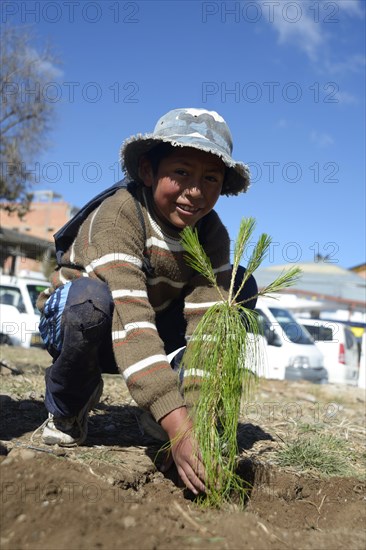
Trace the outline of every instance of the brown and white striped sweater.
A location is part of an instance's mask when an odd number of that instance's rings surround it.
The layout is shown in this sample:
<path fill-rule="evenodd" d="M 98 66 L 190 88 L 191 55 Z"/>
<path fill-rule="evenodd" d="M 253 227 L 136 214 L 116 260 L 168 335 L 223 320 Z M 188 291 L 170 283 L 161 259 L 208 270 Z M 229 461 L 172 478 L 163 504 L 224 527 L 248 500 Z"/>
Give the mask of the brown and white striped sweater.
<path fill-rule="evenodd" d="M 51 278 L 53 289 L 72 279 L 82 276 L 100 279 L 108 284 L 114 301 L 114 311 L 112 325 L 112 337 L 114 353 L 117 365 L 123 375 L 133 399 L 143 408 L 148 409 L 157 420 L 184 404 L 178 388 L 178 375 L 171 369 L 155 324 L 155 314 L 163 311 L 184 292 L 185 300 L 184 314 L 187 321 L 186 338 L 192 334 L 202 314 L 219 299 L 217 291 L 208 285 L 208 281 L 187 265 L 183 257 L 184 253 L 180 241 L 180 232 L 169 226 L 164 226 L 154 213 L 154 205 L 150 188 L 138 186 L 134 192 L 141 205 L 145 223 L 146 242 L 134 199 L 129 190 L 121 189 L 113 196 L 105 200 L 83 223 L 73 244 L 63 257 L 63 267 L 55 271 Z M 231 269 L 229 257 L 229 236 L 217 214 L 213 211 L 205 217 L 199 239 L 212 263 L 224 296 L 228 292 Z M 151 278 L 142 269 L 145 249 L 155 273 Z"/>

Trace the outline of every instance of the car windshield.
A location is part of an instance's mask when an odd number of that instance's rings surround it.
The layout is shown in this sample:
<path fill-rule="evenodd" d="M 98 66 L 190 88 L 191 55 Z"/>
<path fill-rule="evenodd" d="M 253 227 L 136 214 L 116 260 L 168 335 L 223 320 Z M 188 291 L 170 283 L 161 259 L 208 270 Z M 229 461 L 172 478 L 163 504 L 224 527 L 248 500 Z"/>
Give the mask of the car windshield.
<path fill-rule="evenodd" d="M 287 339 L 291 342 L 298 344 L 310 345 L 314 344 L 314 342 L 310 335 L 300 326 L 290 312 L 285 309 L 279 308 L 270 307 L 269 309 L 276 319 L 283 330 Z"/>
<path fill-rule="evenodd" d="M 27 284 L 27 287 L 28 291 L 34 311 L 34 313 L 39 315 L 40 313 L 36 306 L 36 302 L 40 293 L 46 289 L 47 287 L 44 285 Z"/>

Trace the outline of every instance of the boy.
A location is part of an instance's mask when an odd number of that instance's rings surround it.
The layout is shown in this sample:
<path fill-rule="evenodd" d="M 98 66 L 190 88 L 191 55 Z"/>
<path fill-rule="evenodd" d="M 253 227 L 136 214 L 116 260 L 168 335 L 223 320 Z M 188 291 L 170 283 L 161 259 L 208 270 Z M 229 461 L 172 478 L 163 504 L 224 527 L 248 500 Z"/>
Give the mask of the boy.
<path fill-rule="evenodd" d="M 170 365 L 167 355 L 176 353 L 175 364 L 201 316 L 219 297 L 203 277 L 186 265 L 179 232 L 186 226 L 197 227 L 202 244 L 211 261 L 223 293 L 228 293 L 231 272 L 228 233 L 213 209 L 220 194 L 235 195 L 249 187 L 249 171 L 245 165 L 234 161 L 231 156 L 232 142 L 228 126 L 219 114 L 201 109 L 177 109 L 167 113 L 158 122 L 152 134 L 132 136 L 123 143 L 121 151 L 122 165 L 129 180 L 128 187 L 118 190 L 90 212 L 68 249 L 58 257 L 59 266 L 51 278 L 52 286 L 38 301 L 42 314 L 40 330 L 54 363 L 46 372 L 46 407 L 50 415 L 44 424 L 42 437 L 45 443 L 69 446 L 83 443 L 86 437 L 88 413 L 98 402 L 102 392 L 101 372 L 121 372 L 132 396 L 139 406 L 150 412 L 172 442 L 172 456 L 184 484 L 196 494 L 205 490 L 203 465 L 193 436 L 185 402 L 179 387 L 178 373 Z M 258 292 L 252 277 L 245 286 L 243 298 L 250 298 Z M 248 306 L 255 307 L 255 300 Z"/>

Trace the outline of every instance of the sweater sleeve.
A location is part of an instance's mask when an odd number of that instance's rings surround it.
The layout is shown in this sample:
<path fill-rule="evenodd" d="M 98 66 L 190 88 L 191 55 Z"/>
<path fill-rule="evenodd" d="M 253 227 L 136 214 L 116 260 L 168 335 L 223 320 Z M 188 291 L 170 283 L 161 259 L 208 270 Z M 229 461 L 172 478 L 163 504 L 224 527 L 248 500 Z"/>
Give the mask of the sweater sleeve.
<path fill-rule="evenodd" d="M 146 276 L 142 268 L 143 264 L 144 237 L 134 200 L 126 191 L 117 194 L 124 199 L 118 201 L 116 196 L 106 200 L 83 226 L 75 243 L 75 255 L 83 255 L 85 268 L 89 276 L 96 276 L 108 284 L 114 303 L 114 311 L 112 325 L 112 341 L 116 362 L 126 382 L 132 397 L 143 408 L 148 409 L 157 420 L 184 404 L 183 399 L 179 391 L 177 374 L 171 369 L 155 324 L 155 313 L 149 301 L 146 282 Z"/>
<path fill-rule="evenodd" d="M 230 281 L 232 268 L 230 262 L 230 242 L 228 232 L 215 211 L 212 211 L 205 220 L 204 225 L 200 233 L 200 241 L 206 253 L 210 260 L 222 294 L 226 299 L 229 291 Z M 192 335 L 199 321 L 208 308 L 221 300 L 220 296 L 215 288 L 210 285 L 206 278 L 197 273 L 191 279 L 188 291 L 186 295 L 184 312 L 187 322 L 187 329 L 186 333 L 187 339 Z"/>

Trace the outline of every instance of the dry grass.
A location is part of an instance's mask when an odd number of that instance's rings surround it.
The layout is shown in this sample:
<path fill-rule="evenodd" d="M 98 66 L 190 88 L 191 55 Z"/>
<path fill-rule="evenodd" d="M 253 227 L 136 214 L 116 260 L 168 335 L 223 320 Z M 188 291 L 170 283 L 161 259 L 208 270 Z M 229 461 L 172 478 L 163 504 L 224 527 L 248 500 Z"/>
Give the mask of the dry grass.
<path fill-rule="evenodd" d="M 336 476 L 341 476 L 343 477 L 354 476 L 356 472 L 349 462 L 349 450 L 345 440 L 328 433 L 308 433 L 299 435 L 295 440 L 283 444 L 276 454 L 275 461 L 279 466 L 292 467 L 302 473 L 313 472 L 325 477 Z"/>
<path fill-rule="evenodd" d="M 241 422 L 253 424 L 271 436 L 273 440 L 265 439 L 254 444 L 253 448 L 244 452 L 245 456 L 255 459 L 259 456 L 261 461 L 272 463 L 286 463 L 286 468 L 292 468 L 297 471 L 310 471 L 309 465 L 300 460 L 302 454 L 310 456 L 314 452 L 314 461 L 318 460 L 317 456 L 325 452 L 323 473 L 328 471 L 330 475 L 352 475 L 360 479 L 365 479 L 366 465 L 365 443 L 366 439 L 364 392 L 358 388 L 343 386 L 317 386 L 307 383 L 295 383 L 280 381 L 261 380 L 255 400 L 250 403 L 241 403 Z M 336 457 L 340 463 L 340 470 L 344 457 L 346 461 L 342 474 L 330 473 L 331 467 L 326 468 L 328 448 L 329 459 L 338 448 L 340 452 Z M 321 461 L 315 469 L 320 475 L 322 471 Z M 307 442 L 314 440 L 314 450 Z"/>

